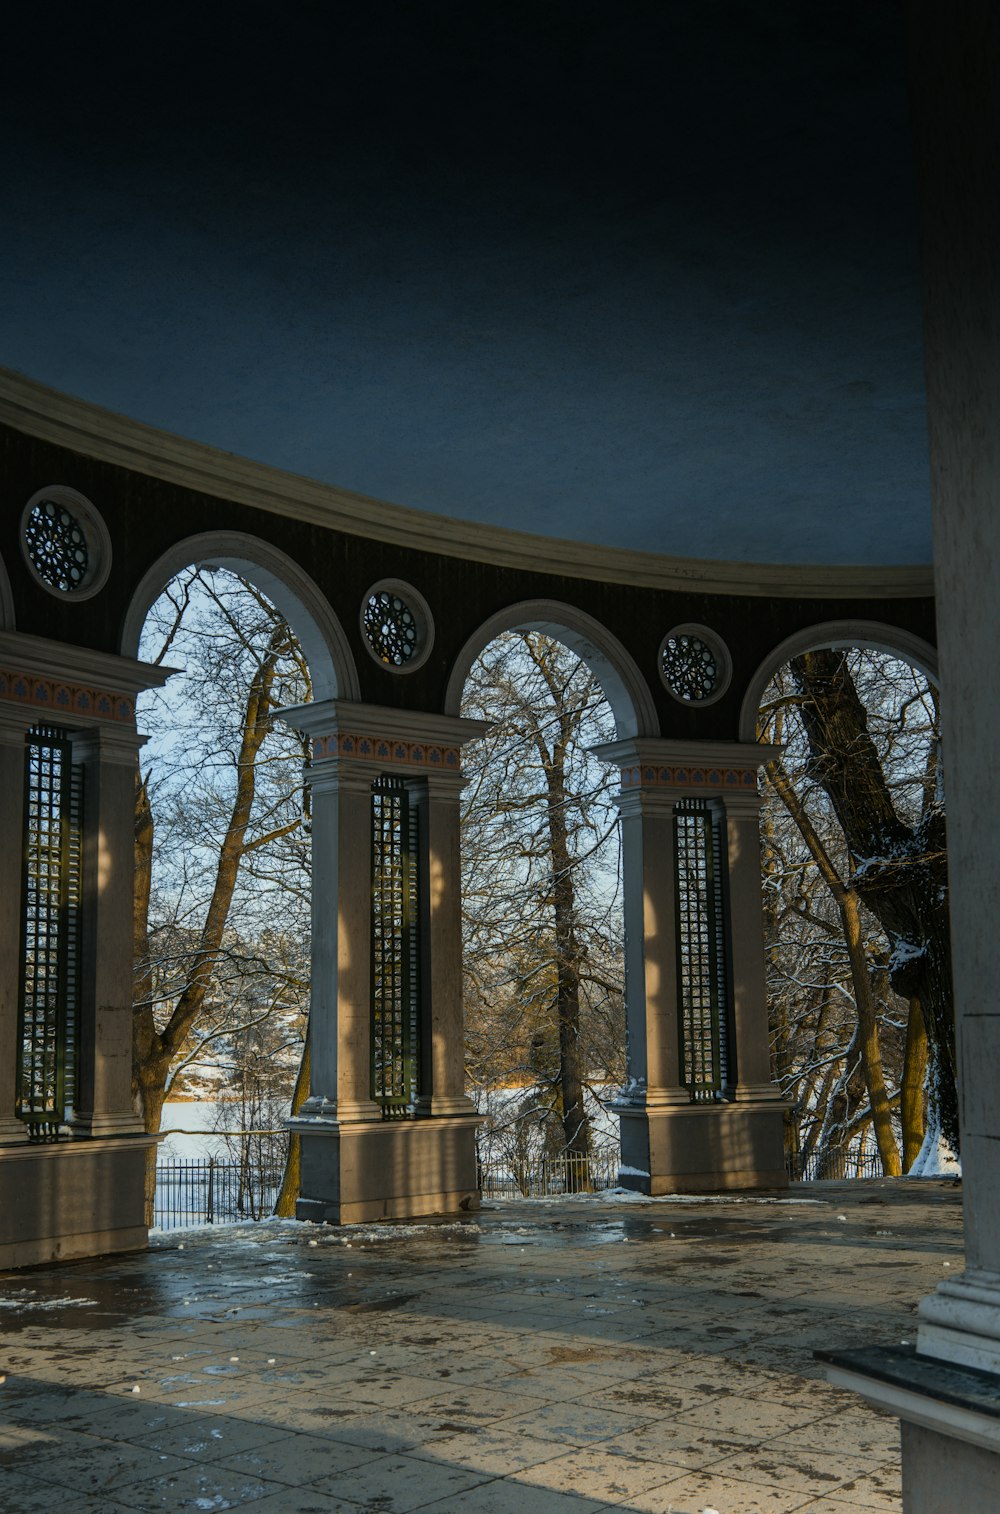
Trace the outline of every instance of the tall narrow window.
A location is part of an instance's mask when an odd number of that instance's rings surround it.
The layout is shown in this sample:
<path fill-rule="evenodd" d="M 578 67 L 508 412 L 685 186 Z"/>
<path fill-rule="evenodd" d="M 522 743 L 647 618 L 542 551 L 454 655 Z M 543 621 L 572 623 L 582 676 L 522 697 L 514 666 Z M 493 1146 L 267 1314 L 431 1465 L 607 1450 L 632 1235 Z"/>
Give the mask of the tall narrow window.
<path fill-rule="evenodd" d="M 26 746 L 26 812 L 22 898 L 22 965 L 19 995 L 19 1063 L 16 1113 L 28 1124 L 32 1140 L 55 1140 L 72 1112 L 75 1094 L 80 984 L 80 927 L 82 884 L 82 773 L 73 765 L 68 734 L 59 728 L 40 725 L 29 731 Z"/>
<path fill-rule="evenodd" d="M 418 814 L 402 779 L 387 776 L 374 780 L 372 798 L 372 1098 L 381 1105 L 384 1119 L 401 1118 L 412 1115 L 417 1092 L 419 1057 L 419 994 L 417 868 Z"/>
<path fill-rule="evenodd" d="M 728 1049 L 729 992 L 726 947 L 722 855 L 723 819 L 706 800 L 691 799 L 680 802 L 675 809 L 675 839 L 681 1079 L 696 1103 L 721 1099 L 729 1080 Z"/>

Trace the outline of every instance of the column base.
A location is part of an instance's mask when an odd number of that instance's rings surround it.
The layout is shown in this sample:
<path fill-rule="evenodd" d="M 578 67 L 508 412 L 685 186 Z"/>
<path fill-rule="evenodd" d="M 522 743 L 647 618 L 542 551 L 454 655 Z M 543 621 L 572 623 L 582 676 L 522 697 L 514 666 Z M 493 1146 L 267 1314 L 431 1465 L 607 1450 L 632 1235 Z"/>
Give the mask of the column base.
<path fill-rule="evenodd" d="M 144 1191 L 146 1152 L 157 1137 L 145 1135 L 97 1140 L 78 1139 L 0 1148 L 0 1270 L 145 1248 L 149 1237 L 144 1221 Z"/>
<path fill-rule="evenodd" d="M 783 1123 L 784 1103 L 770 1100 L 760 1103 L 717 1103 L 641 1109 L 621 1107 L 621 1185 L 655 1197 L 675 1193 L 705 1193 L 738 1190 L 774 1190 L 788 1187 L 784 1158 Z"/>
<path fill-rule="evenodd" d="M 480 1206 L 474 1133 L 480 1120 L 475 1114 L 406 1120 L 352 1123 L 347 1121 L 291 1120 L 288 1127 L 300 1137 L 301 1167 L 300 1196 L 296 1204 L 296 1218 L 339 1224 L 464 1212 Z"/>
<path fill-rule="evenodd" d="M 28 1141 L 29 1133 L 25 1122 L 13 1116 L 0 1119 L 0 1145 L 18 1145 Z"/>
<path fill-rule="evenodd" d="M 145 1128 L 142 1119 L 132 1111 L 95 1114 L 84 1111 L 78 1113 L 70 1125 L 74 1138 L 100 1138 L 120 1136 L 140 1136 L 145 1134 Z"/>
<path fill-rule="evenodd" d="M 1000 1376 L 935 1360 L 909 1347 L 872 1347 L 835 1353 L 817 1352 L 817 1358 L 827 1364 L 827 1376 L 834 1385 L 859 1393 L 875 1407 L 901 1417 L 903 1504 L 906 1514 L 955 1514 L 959 1511 L 990 1511 L 1000 1507 Z"/>
<path fill-rule="evenodd" d="M 934 1293 L 923 1299 L 918 1308 L 918 1328 L 917 1349 L 923 1355 L 967 1367 L 1000 1374 L 1000 1274 L 969 1268 L 963 1275 L 941 1282 Z"/>

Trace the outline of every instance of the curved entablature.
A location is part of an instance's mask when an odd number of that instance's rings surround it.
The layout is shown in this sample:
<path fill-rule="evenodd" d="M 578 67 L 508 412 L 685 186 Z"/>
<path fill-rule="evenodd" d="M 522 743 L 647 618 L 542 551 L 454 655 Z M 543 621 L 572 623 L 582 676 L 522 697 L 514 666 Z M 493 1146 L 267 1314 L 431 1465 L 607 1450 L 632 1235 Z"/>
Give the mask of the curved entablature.
<path fill-rule="evenodd" d="M 361 694 L 355 662 L 339 619 L 315 583 L 293 559 L 272 544 L 239 532 L 208 532 L 180 540 L 158 559 L 138 583 L 126 613 L 120 645 L 124 655 L 136 657 L 144 623 L 151 607 L 175 575 L 191 565 L 225 569 L 251 581 L 282 613 L 305 650 L 316 700 L 339 698 L 357 700 Z"/>
<path fill-rule="evenodd" d="M 649 688 L 631 656 L 618 639 L 595 618 L 569 604 L 543 599 L 515 603 L 489 617 L 465 643 L 452 669 L 445 694 L 445 714 L 460 715 L 464 687 L 474 661 L 497 636 L 508 631 L 538 631 L 566 645 L 587 664 L 597 678 L 614 714 L 618 738 L 658 735 L 659 723 Z"/>
<path fill-rule="evenodd" d="M 846 620 L 822 623 L 802 629 L 780 643 L 760 664 L 748 686 L 742 702 L 739 727 L 739 741 L 755 742 L 758 713 L 764 692 L 777 671 L 796 656 L 825 648 L 867 648 L 893 656 L 918 668 L 933 682 L 938 682 L 938 661 L 936 649 L 921 638 L 899 627 L 880 622 L 863 620 Z"/>
<path fill-rule="evenodd" d="M 0 369 L 0 421 L 26 434 L 148 476 L 305 523 L 406 548 L 513 569 L 551 572 L 553 563 L 575 578 L 656 590 L 794 599 L 885 599 L 930 597 L 934 594 L 931 565 L 873 567 L 797 565 L 683 558 L 549 537 L 462 520 L 375 499 L 290 473 L 151 427 L 50 388 L 9 370 Z"/>
<path fill-rule="evenodd" d="M 9 578 L 2 558 L 0 558 L 0 631 L 13 631 L 15 627 L 15 616 L 14 603 Z"/>

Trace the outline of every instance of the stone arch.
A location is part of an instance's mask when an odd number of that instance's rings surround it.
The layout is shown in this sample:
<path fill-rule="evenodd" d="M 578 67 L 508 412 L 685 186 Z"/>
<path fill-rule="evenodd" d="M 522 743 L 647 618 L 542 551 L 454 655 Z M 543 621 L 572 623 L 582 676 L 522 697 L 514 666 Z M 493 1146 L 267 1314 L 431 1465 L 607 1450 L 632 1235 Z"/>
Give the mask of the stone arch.
<path fill-rule="evenodd" d="M 178 541 L 153 564 L 135 587 L 124 621 L 121 642 L 122 655 L 137 657 L 141 632 L 150 608 L 171 579 L 184 568 L 194 564 L 227 569 L 252 581 L 282 612 L 302 644 L 311 673 L 315 700 L 335 698 L 358 700 L 361 694 L 355 662 L 339 619 L 314 581 L 291 557 L 264 540 L 239 532 L 207 532 Z"/>
<path fill-rule="evenodd" d="M 0 557 L 0 631 L 11 631 L 15 629 L 15 615 L 13 598 L 9 578 L 2 557 Z"/>
<path fill-rule="evenodd" d="M 773 649 L 757 668 L 747 687 L 741 706 L 739 729 L 739 741 L 752 742 L 756 740 L 757 716 L 763 694 L 773 675 L 792 658 L 806 652 L 827 648 L 863 647 L 895 656 L 917 667 L 934 682 L 938 682 L 938 661 L 936 649 L 927 642 L 910 632 L 886 623 L 863 620 L 843 620 L 816 624 L 793 634 Z"/>
<path fill-rule="evenodd" d="M 618 737 L 658 735 L 659 724 L 651 692 L 634 659 L 617 638 L 592 616 L 564 602 L 540 599 L 517 602 L 502 609 L 482 623 L 467 640 L 453 665 L 445 694 L 445 714 L 460 715 L 463 688 L 476 657 L 502 632 L 514 630 L 536 630 L 564 643 L 588 665 L 598 679 L 613 711 Z"/>

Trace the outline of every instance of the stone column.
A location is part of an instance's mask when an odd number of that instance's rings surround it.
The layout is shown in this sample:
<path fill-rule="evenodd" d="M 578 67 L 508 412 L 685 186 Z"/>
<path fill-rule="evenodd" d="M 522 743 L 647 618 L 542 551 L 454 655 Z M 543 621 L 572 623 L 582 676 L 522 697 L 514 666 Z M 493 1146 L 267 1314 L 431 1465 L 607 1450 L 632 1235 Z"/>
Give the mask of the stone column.
<path fill-rule="evenodd" d="M 306 774 L 313 798 L 313 918 L 312 1055 L 310 1097 L 290 1126 L 301 1141 L 301 1192 L 296 1211 L 299 1218 L 348 1222 L 469 1208 L 478 1201 L 474 1137 L 477 1115 L 464 1093 L 459 836 L 462 744 L 485 731 L 483 723 L 340 701 L 327 701 L 283 711 L 282 719 L 313 738 L 313 760 Z M 383 1119 L 381 1106 L 371 1098 L 372 784 L 377 777 L 390 774 L 403 778 L 419 813 L 419 883 L 422 1044 L 420 1092 L 411 1118 Z"/>
<path fill-rule="evenodd" d="M 731 743 L 678 743 L 639 737 L 594 748 L 597 755 L 622 767 L 621 813 L 624 880 L 629 1081 L 616 1107 L 622 1123 L 622 1183 L 652 1193 L 784 1186 L 783 1099 L 770 1077 L 757 811 L 756 769 L 772 755 L 773 748 Z M 725 815 L 728 922 L 726 945 L 733 986 L 731 1064 L 735 1063 L 737 1078 L 716 1100 L 694 1103 L 692 1093 L 683 1085 L 680 1052 L 678 945 L 676 937 L 676 850 L 674 818 L 678 801 L 694 797 L 712 801 Z"/>
<path fill-rule="evenodd" d="M 142 740 L 134 728 L 137 692 L 164 683 L 172 670 L 19 633 L 0 633 L 0 943 L 0 1119 L 0 1269 L 144 1247 L 144 1183 L 147 1153 L 154 1141 L 133 1111 L 131 1095 L 134 796 L 136 755 Z M 77 1073 L 71 1139 L 24 1143 L 25 1128 L 10 1129 L 18 1048 L 16 1044 L 17 997 L 23 972 L 21 927 L 25 773 L 24 736 L 38 722 L 64 728 L 72 743 L 72 761 L 83 768 L 83 841 Z"/>
<path fill-rule="evenodd" d="M 996 630 L 1000 617 L 1000 290 L 996 263 L 1000 234 L 1000 13 L 990 4 L 942 8 L 925 0 L 905 6 L 922 238 L 925 343 L 949 870 L 966 1256 L 965 1274 L 944 1280 L 918 1308 L 917 1349 L 885 1346 L 831 1354 L 828 1376 L 902 1419 L 903 1506 L 907 1514 L 996 1509 L 1000 1475 L 997 1402 L 1000 1395 L 1000 1008 L 997 997 L 997 900 L 1000 896 L 1000 829 L 992 799 L 1000 734 L 1000 677 Z"/>
<path fill-rule="evenodd" d="M 21 977 L 23 858 L 23 819 L 25 788 L 25 736 L 32 716 L 0 707 L 0 1144 L 18 1143 L 28 1140 L 27 1126 L 15 1114 L 20 1048 L 18 1044 L 18 1003 Z"/>
<path fill-rule="evenodd" d="M 133 730 L 100 728 L 72 734 L 73 763 L 82 764 L 84 813 L 82 970 L 80 988 L 80 1043 L 74 1133 L 90 1136 L 143 1133 L 143 1125 L 133 1108 L 131 1088 L 132 1046 L 134 834 L 136 760 L 141 740 Z"/>
<path fill-rule="evenodd" d="M 379 1119 L 381 1113 L 371 1098 L 370 998 L 371 994 L 371 839 L 372 783 L 379 770 L 368 763 L 351 764 L 320 756 L 307 768 L 305 777 L 310 790 L 312 810 L 312 938 L 310 1094 L 301 1116 L 346 1121 Z"/>
<path fill-rule="evenodd" d="M 755 787 L 744 792 L 726 792 L 723 798 L 726 828 L 730 917 L 730 964 L 733 992 L 733 1016 L 737 1079 L 733 1092 L 736 1102 L 781 1100 L 780 1092 L 771 1077 L 770 1044 L 765 965 L 759 825 L 760 801 Z"/>
<path fill-rule="evenodd" d="M 466 781 L 457 773 L 432 771 L 418 786 L 423 790 L 419 798 L 421 822 L 420 895 L 422 910 L 423 1084 L 422 1111 L 434 1115 L 474 1115 L 474 1105 L 464 1092 L 464 1023 L 462 981 L 461 863 L 460 850 L 461 795 Z"/>

